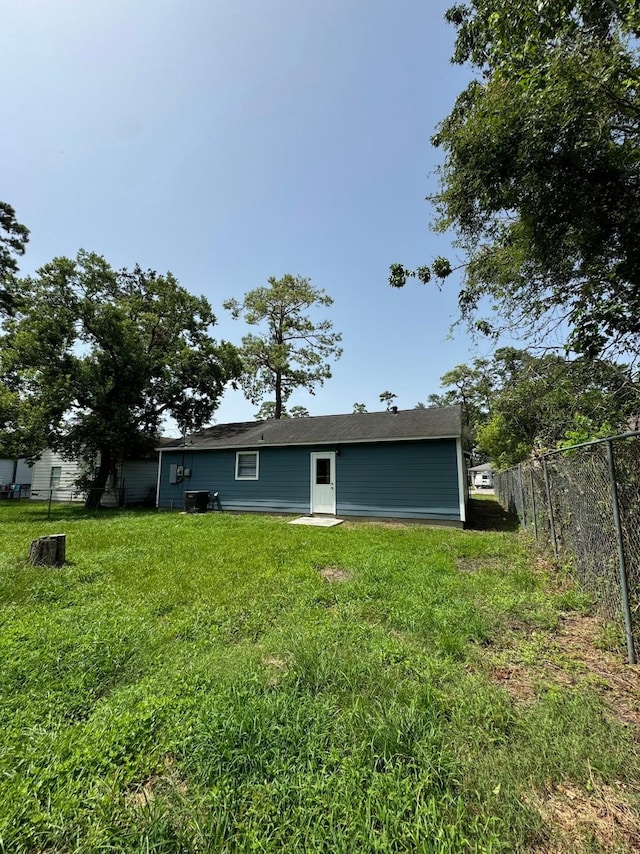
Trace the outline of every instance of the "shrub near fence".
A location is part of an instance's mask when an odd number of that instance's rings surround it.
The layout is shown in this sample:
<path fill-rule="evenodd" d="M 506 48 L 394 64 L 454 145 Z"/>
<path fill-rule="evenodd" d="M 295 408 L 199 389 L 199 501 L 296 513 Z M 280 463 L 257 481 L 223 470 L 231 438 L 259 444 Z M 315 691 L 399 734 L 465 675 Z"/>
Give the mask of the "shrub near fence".
<path fill-rule="evenodd" d="M 629 663 L 636 664 L 636 652 L 640 647 L 640 433 L 629 434 L 583 444 L 552 452 L 495 475 L 494 481 L 495 493 L 502 506 L 517 514 L 522 525 L 532 532 L 537 539 L 553 549 L 555 556 L 573 566 L 581 586 L 593 596 L 602 615 L 608 619 L 624 625 Z"/>

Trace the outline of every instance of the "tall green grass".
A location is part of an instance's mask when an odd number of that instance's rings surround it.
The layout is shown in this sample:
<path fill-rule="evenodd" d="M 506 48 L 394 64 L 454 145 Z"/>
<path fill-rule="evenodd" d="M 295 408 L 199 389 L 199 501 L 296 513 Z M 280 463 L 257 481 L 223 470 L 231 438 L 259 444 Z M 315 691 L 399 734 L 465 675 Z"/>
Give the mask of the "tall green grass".
<path fill-rule="evenodd" d="M 56 507 L 48 522 L 41 506 L 23 503 L 0 508 L 0 850 L 8 852 L 181 852 L 230 851 L 423 852 L 518 851 L 543 840 L 548 830 L 531 804 L 531 793 L 567 779 L 583 784 L 639 779 L 637 750 L 630 735 L 587 688 L 540 686 L 534 703 L 519 705 L 489 678 L 485 649 L 499 646 L 510 626 L 552 629 L 561 610 L 583 607 L 584 599 L 575 590 L 553 593 L 544 577 L 530 569 L 527 541 L 512 533 L 358 524 L 322 529 L 293 526 L 275 517 L 130 513 L 87 514 L 75 507 Z M 30 539 L 44 534 L 66 532 L 68 565 L 58 569 L 33 568 L 25 561 Z M 340 567 L 347 580 L 328 584 L 319 570 Z"/>

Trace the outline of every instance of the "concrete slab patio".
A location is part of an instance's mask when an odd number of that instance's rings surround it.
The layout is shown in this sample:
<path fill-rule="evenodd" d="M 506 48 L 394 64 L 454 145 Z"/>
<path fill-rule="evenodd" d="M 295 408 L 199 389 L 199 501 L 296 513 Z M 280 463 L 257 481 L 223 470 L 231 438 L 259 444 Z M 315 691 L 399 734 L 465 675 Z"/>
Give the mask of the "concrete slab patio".
<path fill-rule="evenodd" d="M 321 527 L 330 527 L 341 524 L 344 520 L 333 517 L 307 516 L 303 516 L 290 521 L 289 524 L 306 525 Z"/>

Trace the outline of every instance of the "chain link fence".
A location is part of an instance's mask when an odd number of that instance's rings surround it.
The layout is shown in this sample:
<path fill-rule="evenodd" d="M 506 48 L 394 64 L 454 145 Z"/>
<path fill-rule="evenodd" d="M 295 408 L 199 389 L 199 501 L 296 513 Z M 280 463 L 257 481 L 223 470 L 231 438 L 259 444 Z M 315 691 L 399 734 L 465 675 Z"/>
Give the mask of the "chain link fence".
<path fill-rule="evenodd" d="M 51 515 L 51 504 L 74 503 L 84 504 L 90 495 L 94 493 L 98 505 L 100 509 L 131 508 L 146 508 L 155 507 L 155 493 L 142 498 L 139 489 L 130 491 L 124 487 L 114 489 L 97 489 L 73 490 L 56 488 L 48 489 L 32 490 L 30 498 L 35 501 L 41 501 L 46 508 L 47 518 Z"/>
<path fill-rule="evenodd" d="M 495 475 L 494 480 L 495 493 L 501 505 L 517 515 L 523 527 L 531 531 L 537 540 L 553 549 L 554 555 L 571 566 L 583 588 L 592 595 L 605 619 L 624 625 L 629 663 L 636 664 L 636 652 L 640 647 L 640 433 L 630 433 L 618 437 L 587 443 L 547 454 Z"/>

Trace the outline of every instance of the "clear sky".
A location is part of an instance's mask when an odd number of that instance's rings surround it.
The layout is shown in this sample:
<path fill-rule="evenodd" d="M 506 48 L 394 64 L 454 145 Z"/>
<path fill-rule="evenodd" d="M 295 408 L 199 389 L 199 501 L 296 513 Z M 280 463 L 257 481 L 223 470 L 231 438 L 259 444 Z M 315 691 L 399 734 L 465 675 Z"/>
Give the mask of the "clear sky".
<path fill-rule="evenodd" d="M 103 254 L 114 267 L 135 265 L 173 272 L 188 290 L 209 297 L 219 318 L 215 336 L 239 343 L 247 328 L 223 311 L 221 302 L 286 273 L 304 275 L 336 300 L 328 315 L 343 336 L 344 356 L 333 366 L 333 377 L 312 397 L 300 393 L 289 400 L 315 414 L 350 412 L 356 400 L 378 410 L 380 391 L 395 391 L 400 408 L 409 408 L 438 390 L 441 373 L 478 354 L 462 329 L 448 340 L 449 327 L 456 314 L 457 281 L 449 280 L 444 290 L 412 284 L 399 292 L 388 287 L 388 267 L 395 261 L 414 266 L 452 252 L 448 240 L 429 231 L 432 210 L 424 197 L 436 187 L 434 171 L 442 156 L 428 141 L 468 78 L 468 71 L 449 64 L 455 31 L 442 20 L 449 0 L 81 0 L 4 0 L 0 7 L 0 61 L 3 83 L 0 198 L 15 206 L 19 221 L 31 228 L 31 241 L 20 268 L 26 275 L 56 255 L 74 255 L 80 247 Z M 257 409 L 238 392 L 227 392 L 217 415 L 217 421 L 249 420 Z"/>

